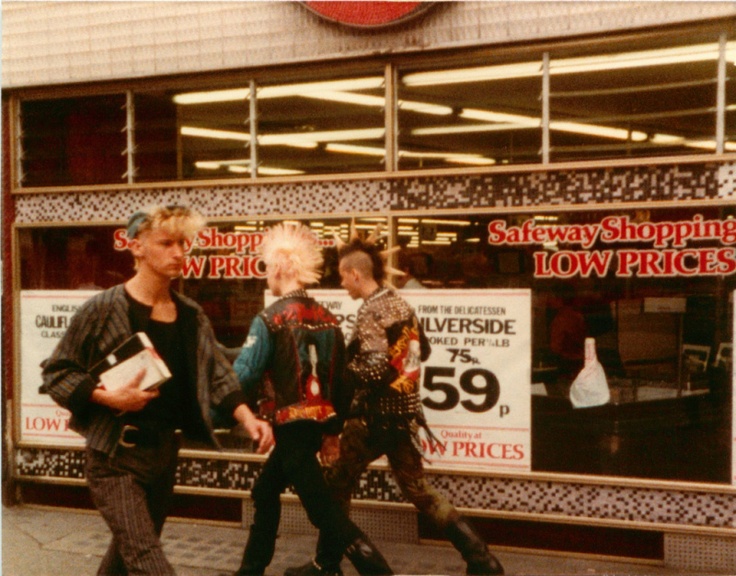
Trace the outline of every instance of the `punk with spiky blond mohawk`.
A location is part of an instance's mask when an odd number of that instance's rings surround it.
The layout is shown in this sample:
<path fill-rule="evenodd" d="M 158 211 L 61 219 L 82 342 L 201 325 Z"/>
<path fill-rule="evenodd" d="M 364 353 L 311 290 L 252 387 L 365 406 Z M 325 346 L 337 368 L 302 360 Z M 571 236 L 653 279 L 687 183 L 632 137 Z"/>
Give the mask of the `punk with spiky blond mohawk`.
<path fill-rule="evenodd" d="M 378 242 L 382 236 L 380 224 L 373 231 L 367 238 L 362 238 L 358 233 L 353 222 L 351 226 L 352 230 L 349 242 L 344 242 L 337 234 L 335 237 L 337 245 L 338 257 L 341 260 L 348 258 L 352 259 L 352 255 L 358 253 L 363 253 L 370 259 L 372 278 L 380 285 L 390 284 L 390 276 L 405 275 L 403 271 L 394 268 L 388 264 L 389 257 L 393 253 L 401 249 L 399 247 L 383 250 L 379 247 Z"/>
<path fill-rule="evenodd" d="M 266 265 L 279 266 L 283 272 L 296 278 L 302 285 L 306 286 L 319 283 L 321 277 L 324 260 L 318 239 L 310 229 L 300 224 L 281 223 L 271 227 L 267 232 L 261 247 L 261 254 Z"/>

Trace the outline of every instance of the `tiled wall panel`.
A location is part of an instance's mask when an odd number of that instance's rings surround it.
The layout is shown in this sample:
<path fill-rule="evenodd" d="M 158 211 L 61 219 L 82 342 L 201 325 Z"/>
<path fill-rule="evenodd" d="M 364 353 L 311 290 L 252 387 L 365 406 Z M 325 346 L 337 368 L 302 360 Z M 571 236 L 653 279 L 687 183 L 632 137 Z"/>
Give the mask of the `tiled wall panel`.
<path fill-rule="evenodd" d="M 728 529 L 736 527 L 736 495 L 707 491 L 686 491 L 610 485 L 603 482 L 594 484 L 530 479 L 524 480 L 491 476 L 468 476 L 429 473 L 428 481 L 445 495 L 459 508 L 480 512 L 510 513 L 540 517 L 548 515 L 557 519 L 598 519 L 647 524 Z M 177 485 L 189 488 L 232 490 L 234 497 L 241 497 L 243 492 L 251 490 L 262 466 L 260 462 L 244 462 L 236 460 L 180 457 L 177 475 Z M 80 450 L 19 448 L 16 452 L 16 471 L 18 475 L 37 479 L 84 479 L 84 452 Z M 355 499 L 382 503 L 406 503 L 390 471 L 370 468 L 362 477 L 354 493 Z"/>
<path fill-rule="evenodd" d="M 736 164 L 715 164 L 700 164 L 617 167 L 523 173 L 502 173 L 482 175 L 417 177 L 410 178 L 307 182 L 297 184 L 237 184 L 206 187 L 195 184 L 191 187 L 68 193 L 23 194 L 15 197 L 16 222 L 26 224 L 42 222 L 95 222 L 125 219 L 139 207 L 154 204 L 184 203 L 193 206 L 210 218 L 237 217 L 278 217 L 284 215 L 316 214 L 349 215 L 358 213 L 415 210 L 451 210 L 538 207 L 568 205 L 586 206 L 591 202 L 607 204 L 691 200 L 736 200 Z"/>
<path fill-rule="evenodd" d="M 438 2 L 419 18 L 383 30 L 357 30 L 322 21 L 297 2 L 186 2 L 20 1 L 2 1 L 2 84 L 4 88 L 129 78 L 364 56 L 377 53 L 402 52 L 524 41 L 609 32 L 715 18 L 736 16 L 736 3 L 702 0 L 698 2 L 609 2 L 587 1 L 505 2 Z"/>

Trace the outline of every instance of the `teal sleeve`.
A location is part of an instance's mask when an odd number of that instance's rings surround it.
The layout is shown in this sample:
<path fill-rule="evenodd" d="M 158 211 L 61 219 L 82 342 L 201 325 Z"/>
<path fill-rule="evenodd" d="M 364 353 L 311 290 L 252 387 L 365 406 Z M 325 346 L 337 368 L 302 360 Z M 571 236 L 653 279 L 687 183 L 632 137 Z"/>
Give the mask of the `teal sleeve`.
<path fill-rule="evenodd" d="M 249 395 L 254 393 L 256 388 L 267 368 L 271 354 L 270 334 L 264 322 L 260 316 L 256 316 L 251 324 L 248 335 L 238 356 L 233 365 L 244 392 Z"/>

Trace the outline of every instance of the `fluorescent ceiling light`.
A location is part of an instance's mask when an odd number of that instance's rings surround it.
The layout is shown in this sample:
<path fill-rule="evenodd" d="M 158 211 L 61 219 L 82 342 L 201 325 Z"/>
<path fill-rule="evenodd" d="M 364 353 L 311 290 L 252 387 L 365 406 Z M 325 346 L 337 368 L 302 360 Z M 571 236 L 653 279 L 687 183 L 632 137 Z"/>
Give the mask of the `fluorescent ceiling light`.
<path fill-rule="evenodd" d="M 293 133 L 287 134 L 266 134 L 259 136 L 258 141 L 260 145 L 293 145 L 306 142 L 325 142 L 380 139 L 384 137 L 385 132 L 385 128 L 369 128 L 365 129 L 343 130 L 316 132 Z"/>
<path fill-rule="evenodd" d="M 575 122 L 552 121 L 549 129 L 559 131 L 624 140 L 642 141 L 647 139 L 647 135 L 643 132 L 634 131 L 630 133 L 625 129 Z M 463 109 L 458 116 L 465 118 L 492 122 L 511 123 L 518 127 L 532 127 L 536 128 L 541 126 L 541 119 L 527 116 L 476 109 Z"/>
<path fill-rule="evenodd" d="M 173 97 L 173 101 L 177 104 L 186 105 L 245 100 L 249 99 L 250 91 L 248 88 L 239 88 L 237 89 L 221 90 L 213 91 L 197 92 L 177 94 Z"/>
<path fill-rule="evenodd" d="M 217 170 L 221 168 L 227 168 L 228 171 L 235 173 L 251 173 L 251 168 L 247 165 L 251 162 L 245 158 L 240 160 L 204 161 L 196 161 L 194 166 L 198 169 L 207 170 Z M 305 171 L 277 168 L 262 166 L 257 169 L 259 173 L 265 175 L 290 175 L 303 174 Z"/>
<path fill-rule="evenodd" d="M 465 227 L 463 226 L 469 226 L 472 222 L 465 220 L 434 219 L 429 218 L 425 219 L 414 218 L 408 217 L 401 217 L 397 219 L 399 223 L 404 224 L 416 224 L 420 223 L 427 224 L 450 225 Z"/>
<path fill-rule="evenodd" d="M 493 124 L 457 125 L 449 126 L 437 126 L 413 129 L 410 133 L 414 136 L 427 136 L 451 134 L 461 134 L 486 132 L 505 131 L 521 129 L 526 129 L 531 126 L 527 124 L 509 123 L 495 123 Z M 533 127 L 539 127 L 538 125 Z"/>
<path fill-rule="evenodd" d="M 402 83 L 407 86 L 419 86 L 436 85 L 506 79 L 541 76 L 542 72 L 542 65 L 541 61 L 501 65 L 466 68 L 416 73 L 408 74 L 402 78 Z"/>
<path fill-rule="evenodd" d="M 257 89 L 257 98 L 262 99 L 295 96 L 304 96 L 310 93 L 325 91 L 341 91 L 360 90 L 380 88 L 385 84 L 382 76 L 332 81 L 291 84 L 287 85 L 265 86 Z M 244 100 L 250 98 L 250 90 L 246 88 L 194 92 L 177 94 L 173 98 L 175 103 L 185 105 Z"/>
<path fill-rule="evenodd" d="M 496 163 L 495 159 L 486 158 L 479 155 L 468 155 L 458 154 L 456 155 L 448 155 L 445 159 L 447 162 L 457 164 L 476 165 L 480 166 L 495 165 Z"/>
<path fill-rule="evenodd" d="M 400 109 L 430 115 L 450 115 L 454 112 L 453 108 L 448 106 L 412 101 L 399 100 L 398 105 Z"/>
<path fill-rule="evenodd" d="M 614 54 L 598 55 L 583 57 L 554 59 L 550 60 L 550 75 L 565 74 L 673 64 L 680 64 L 719 59 L 718 45 L 714 43 L 706 44 Z M 541 76 L 542 65 L 541 60 L 532 62 L 440 70 L 407 74 L 402 79 L 402 83 L 407 86 L 424 86 L 486 81 Z M 736 63 L 736 42 L 727 42 L 727 60 Z"/>
<path fill-rule="evenodd" d="M 385 108 L 386 104 L 385 97 L 348 92 L 334 91 L 322 91 L 311 93 L 304 93 L 298 95 L 308 98 L 329 101 L 373 107 L 381 108 Z M 432 115 L 450 115 L 454 112 L 451 107 L 443 105 L 412 101 L 399 100 L 398 105 L 400 109 L 415 112 Z"/>
<path fill-rule="evenodd" d="M 258 137 L 258 143 L 263 146 L 278 145 L 291 146 L 301 148 L 315 148 L 321 142 L 380 139 L 384 137 L 385 128 L 371 128 L 365 129 L 281 134 L 265 134 Z M 180 131 L 181 135 L 214 139 L 232 140 L 250 142 L 250 134 L 242 132 L 218 130 L 188 126 L 181 126 Z"/>
<path fill-rule="evenodd" d="M 689 63 L 701 61 L 717 60 L 719 56 L 718 44 L 713 43 L 689 46 L 683 46 L 657 50 L 651 50 L 565 59 L 554 59 L 550 61 L 550 74 L 563 74 L 600 71 L 652 66 Z M 736 43 L 728 43 L 730 51 Z"/>
<path fill-rule="evenodd" d="M 709 150 L 716 150 L 716 142 L 712 140 L 690 140 L 685 137 L 665 134 L 656 134 L 651 137 L 650 142 L 656 145 L 680 145 Z M 736 142 L 728 141 L 724 143 L 724 150 L 729 151 L 736 151 Z"/>
<path fill-rule="evenodd" d="M 624 129 L 574 122 L 554 121 L 550 123 L 550 129 L 563 132 L 567 132 L 623 140 L 630 140 L 639 142 L 647 140 L 647 134 L 639 131 L 631 131 Z"/>
<path fill-rule="evenodd" d="M 511 114 L 479 109 L 467 108 L 460 111 L 459 116 L 462 118 L 497 123 L 509 123 L 517 125 L 520 127 L 537 127 L 541 126 L 541 119 L 523 115 Z"/>
<path fill-rule="evenodd" d="M 213 139 L 230 140 L 242 141 L 246 142 L 250 141 L 250 136 L 248 133 L 242 132 L 219 130 L 187 126 L 182 126 L 179 133 L 183 136 L 189 136 Z"/>
<path fill-rule="evenodd" d="M 448 162 L 475 165 L 490 165 L 495 164 L 495 160 L 486 158 L 477 154 L 466 154 L 447 152 L 418 152 L 407 150 L 400 150 L 398 154 L 400 158 L 425 158 L 442 159 Z M 332 152 L 380 157 L 386 156 L 383 148 L 334 143 L 330 143 L 325 146 L 326 152 Z"/>
<path fill-rule="evenodd" d="M 330 152 L 371 156 L 383 157 L 386 153 L 385 149 L 376 147 L 361 146 L 348 144 L 330 143 L 325 146 L 325 151 Z"/>

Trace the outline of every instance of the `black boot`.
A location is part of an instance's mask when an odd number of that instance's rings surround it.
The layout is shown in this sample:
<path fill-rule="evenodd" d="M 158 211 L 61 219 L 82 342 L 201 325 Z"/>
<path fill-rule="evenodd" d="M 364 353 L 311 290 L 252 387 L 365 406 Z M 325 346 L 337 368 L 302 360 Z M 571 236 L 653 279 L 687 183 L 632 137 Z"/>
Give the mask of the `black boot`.
<path fill-rule="evenodd" d="M 504 570 L 499 561 L 489 551 L 486 545 L 470 525 L 464 519 L 460 518 L 448 526 L 446 533 L 451 543 L 461 554 L 467 565 L 466 575 L 487 576 L 504 575 Z"/>
<path fill-rule="evenodd" d="M 334 568 L 328 568 L 320 565 L 314 560 L 312 560 L 304 565 L 297 567 L 291 567 L 286 569 L 283 576 L 343 576 L 343 573 L 339 565 Z"/>
<path fill-rule="evenodd" d="M 345 554 L 361 576 L 390 576 L 394 574 L 392 570 L 385 559 L 377 549 L 367 537 L 364 535 L 355 539 L 345 550 Z"/>

